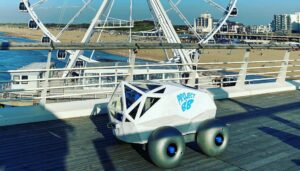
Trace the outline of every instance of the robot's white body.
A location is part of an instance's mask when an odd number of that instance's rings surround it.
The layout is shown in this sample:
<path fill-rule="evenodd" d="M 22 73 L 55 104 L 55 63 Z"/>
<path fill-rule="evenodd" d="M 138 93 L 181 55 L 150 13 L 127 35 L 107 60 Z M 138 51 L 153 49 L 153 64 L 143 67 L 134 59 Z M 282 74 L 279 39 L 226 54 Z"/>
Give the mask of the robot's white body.
<path fill-rule="evenodd" d="M 195 134 L 201 122 L 215 118 L 216 114 L 216 106 L 212 97 L 206 90 L 193 89 L 173 83 L 133 83 L 122 82 L 116 89 L 111 100 L 110 101 L 108 106 L 110 119 L 112 124 L 114 135 L 119 139 L 125 142 L 143 144 L 147 143 L 149 137 L 154 130 L 164 126 L 170 126 L 175 128 L 183 134 L 181 135 Z"/>

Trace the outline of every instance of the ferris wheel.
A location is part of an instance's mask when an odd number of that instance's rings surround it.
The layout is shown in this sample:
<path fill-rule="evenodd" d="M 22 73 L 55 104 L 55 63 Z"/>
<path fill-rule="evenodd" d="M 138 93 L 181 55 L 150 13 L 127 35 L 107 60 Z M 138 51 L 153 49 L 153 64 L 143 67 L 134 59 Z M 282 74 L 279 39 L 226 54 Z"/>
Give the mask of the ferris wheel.
<path fill-rule="evenodd" d="M 133 10 L 135 1 L 131 0 L 127 0 L 129 7 L 129 15 L 128 20 L 112 18 L 111 13 L 113 7 L 118 5 L 118 2 L 124 2 L 124 0 L 80 0 L 76 1 L 72 0 L 61 0 L 59 6 L 55 0 L 20 0 L 19 7 L 20 12 L 28 13 L 30 16 L 28 23 L 28 29 L 38 29 L 42 31 L 41 42 L 46 43 L 54 42 L 57 43 L 61 42 L 61 38 L 79 18 L 90 18 L 90 21 L 84 21 L 90 24 L 80 42 L 85 43 L 91 42 L 95 32 L 100 33 L 96 41 L 101 41 L 101 34 L 104 29 L 114 29 L 123 28 L 132 29 L 134 26 L 134 14 Z M 207 43 L 221 28 L 225 24 L 229 17 L 233 17 L 237 15 L 238 11 L 236 7 L 237 0 L 198 0 L 195 5 L 188 0 L 145 0 L 145 5 L 148 5 L 151 13 L 158 27 L 163 31 L 165 39 L 170 43 L 180 43 L 180 39 L 174 28 L 171 20 L 168 14 L 173 13 L 183 23 L 189 27 L 189 28 L 198 39 L 200 44 Z M 208 32 L 204 33 L 200 33 L 196 31 L 188 19 L 181 10 L 181 5 L 185 6 L 189 4 L 190 5 L 190 9 L 197 12 L 198 14 L 206 12 L 212 13 L 214 15 L 219 19 L 213 21 L 213 28 Z M 85 56 L 82 50 L 73 51 L 67 50 L 59 50 L 57 53 L 57 58 L 61 60 L 69 59 L 65 68 L 69 69 L 75 67 L 76 63 L 89 62 L 97 62 L 93 57 L 94 51 L 91 56 Z M 191 62 L 188 56 L 192 52 L 183 52 L 179 50 L 175 50 L 174 55 L 181 57 L 183 62 Z M 47 26 L 47 23 L 65 23 L 58 26 L 54 31 Z M 56 9 L 55 12 L 49 10 L 50 15 L 56 14 L 52 17 L 48 16 L 47 10 Z M 66 72 L 64 76 L 69 75 Z M 139 8 L 138 6 L 134 8 Z"/>
<path fill-rule="evenodd" d="M 200 7 L 198 14 L 209 14 L 210 18 L 206 18 L 211 20 L 211 29 L 208 29 L 204 32 L 200 30 L 197 31 L 196 26 L 195 27 L 196 21 L 193 26 L 179 8 L 180 4 L 186 5 L 186 4 L 190 3 L 190 1 L 176 0 L 178 1 L 172 0 L 167 0 L 170 7 L 166 10 L 167 13 L 170 12 L 174 11 L 185 25 L 189 27 L 189 30 L 193 32 L 196 37 L 199 41 L 200 44 L 203 44 L 208 43 L 221 28 L 226 23 L 229 18 L 236 17 L 238 14 L 238 10 L 236 6 L 238 0 L 198 0 L 198 2 L 195 6 L 191 6 L 190 9 L 195 11 L 196 10 Z M 209 27 L 208 24 L 209 26 L 208 20 L 203 20 L 200 22 L 202 25 L 202 27 Z M 214 20 L 212 15 L 216 15 L 217 19 L 216 17 Z"/>

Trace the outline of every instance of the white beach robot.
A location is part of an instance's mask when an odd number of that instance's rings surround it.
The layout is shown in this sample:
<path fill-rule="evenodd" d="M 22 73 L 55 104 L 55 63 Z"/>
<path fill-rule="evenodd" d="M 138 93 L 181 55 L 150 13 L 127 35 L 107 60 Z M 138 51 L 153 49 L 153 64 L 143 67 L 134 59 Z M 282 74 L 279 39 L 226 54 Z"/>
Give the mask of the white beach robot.
<path fill-rule="evenodd" d="M 120 140 L 129 143 L 145 144 L 149 155 L 153 163 L 162 168 L 172 168 L 179 164 L 185 150 L 185 143 L 196 141 L 201 151 L 209 156 L 216 156 L 222 153 L 225 149 L 228 143 L 228 129 L 226 125 L 215 120 L 216 110 L 216 106 L 212 97 L 206 90 L 202 90 L 194 89 L 173 83 L 167 83 L 145 82 L 141 83 L 135 82 L 130 83 L 126 82 L 121 82 L 116 89 L 108 105 L 110 120 L 109 126 L 113 129 L 113 134 Z"/>

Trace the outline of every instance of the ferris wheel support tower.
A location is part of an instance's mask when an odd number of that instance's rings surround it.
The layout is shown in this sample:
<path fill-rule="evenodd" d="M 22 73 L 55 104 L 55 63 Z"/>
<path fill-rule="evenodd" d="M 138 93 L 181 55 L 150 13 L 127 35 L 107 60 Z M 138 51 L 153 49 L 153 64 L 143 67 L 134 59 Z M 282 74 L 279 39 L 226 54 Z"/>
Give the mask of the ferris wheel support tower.
<path fill-rule="evenodd" d="M 100 16 L 104 13 L 111 1 L 112 0 L 103 0 L 103 1 L 97 12 L 90 25 L 81 42 L 82 43 L 88 43 L 90 40 L 94 32 L 94 28 L 95 28 L 99 20 Z M 77 60 L 79 56 L 83 54 L 84 51 L 80 50 L 78 50 L 74 52 L 76 53 L 71 54 L 69 61 L 66 67 L 67 71 L 64 72 L 63 77 L 65 77 L 67 76 L 69 72 L 68 69 L 70 69 L 74 67 Z"/>
<path fill-rule="evenodd" d="M 173 26 L 173 25 L 160 1 L 161 0 L 148 0 L 149 5 L 153 13 L 160 25 L 163 31 L 168 42 L 169 43 L 181 43 L 181 41 Z M 188 51 L 184 49 L 174 49 L 173 51 L 175 56 L 180 58 L 182 63 L 185 64 L 192 63 L 192 61 L 189 54 L 188 55 Z M 189 71 L 192 68 L 189 66 L 185 66 L 185 70 Z"/>

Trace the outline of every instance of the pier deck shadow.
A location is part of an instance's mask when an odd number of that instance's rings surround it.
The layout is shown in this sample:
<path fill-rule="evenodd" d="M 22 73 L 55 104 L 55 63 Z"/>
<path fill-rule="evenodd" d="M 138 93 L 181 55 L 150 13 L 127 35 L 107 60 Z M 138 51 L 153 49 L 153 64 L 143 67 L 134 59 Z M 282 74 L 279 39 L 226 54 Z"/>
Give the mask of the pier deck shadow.
<path fill-rule="evenodd" d="M 52 121 L 30 124 L 19 125 L 6 127 L 0 127 L 0 170 L 117 170 L 160 170 L 155 166 L 145 156 L 145 152 L 130 144 L 122 143 L 118 142 L 114 137 L 110 129 L 106 127 L 108 120 L 106 115 L 86 117 L 73 119 Z M 225 153 L 218 157 L 214 158 L 209 158 L 197 151 L 193 144 L 189 144 L 180 166 L 174 169 L 175 170 L 270 170 L 300 170 L 300 91 L 292 91 L 288 92 L 241 98 L 224 100 L 219 100 L 216 102 L 218 107 L 217 118 L 227 122 L 230 128 L 230 143 L 228 148 Z"/>

